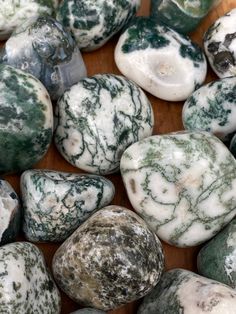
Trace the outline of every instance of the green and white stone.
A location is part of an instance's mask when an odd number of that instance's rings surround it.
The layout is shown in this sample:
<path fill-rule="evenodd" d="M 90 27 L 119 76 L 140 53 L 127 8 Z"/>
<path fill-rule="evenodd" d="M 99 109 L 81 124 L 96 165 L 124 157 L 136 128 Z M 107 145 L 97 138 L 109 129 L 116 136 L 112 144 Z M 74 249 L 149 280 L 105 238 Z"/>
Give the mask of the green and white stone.
<path fill-rule="evenodd" d="M 133 143 L 152 134 L 154 119 L 152 108 L 149 101 L 141 89 L 133 82 L 123 77 L 109 74 L 100 74 L 82 80 L 65 93 L 58 103 L 58 121 L 55 133 L 55 142 L 59 151 L 66 160 L 73 165 L 88 172 L 103 174 L 113 173 L 119 170 L 119 164 L 121 156 L 125 149 Z"/>
<path fill-rule="evenodd" d="M 236 159 L 236 133 L 231 140 L 229 149 L 230 149 L 231 152 L 234 156 Z"/>
<path fill-rule="evenodd" d="M 217 75 L 221 78 L 233 76 L 236 76 L 236 8 L 229 12 L 225 15 L 216 20 L 212 26 L 208 29 L 204 37 L 204 46 L 207 57 L 212 68 Z"/>
<path fill-rule="evenodd" d="M 142 0 L 63 0 L 60 4 L 57 14 L 57 20 L 61 22 L 67 29 L 71 31 L 79 46 L 82 50 L 89 51 L 97 49 L 104 45 L 108 40 L 125 26 L 136 13 Z"/>
<path fill-rule="evenodd" d="M 106 311 L 119 307 L 122 305 L 140 298 L 147 294 L 159 281 L 163 268 L 164 260 L 161 244 L 156 235 L 151 231 L 143 220 L 133 212 L 122 207 L 113 205 L 103 208 L 92 216 L 73 233 L 60 247 L 56 252 L 53 258 L 53 272 L 56 280 L 61 289 L 65 292 L 74 300 L 86 306 L 92 307 Z"/>
<path fill-rule="evenodd" d="M 218 4 L 221 0 L 151 0 L 151 15 L 159 21 L 164 23 L 178 32 L 186 34 L 196 29 L 201 20 L 207 15 L 211 8 Z"/>
<path fill-rule="evenodd" d="M 235 289 L 236 289 L 236 219 L 233 219 L 226 227 L 209 242 L 201 249 L 198 255 L 198 270 L 200 274 L 206 277 L 210 278 L 228 285 Z"/>
<path fill-rule="evenodd" d="M 161 239 L 175 246 L 182 247 L 188 247 L 198 245 L 210 239 L 226 225 L 236 214 L 236 162 L 233 156 L 219 139 L 207 132 L 180 132 L 153 136 L 134 144 L 125 151 L 121 160 L 121 172 L 129 199 L 133 207 L 156 233 Z"/>
<path fill-rule="evenodd" d="M 150 294 L 146 296 L 138 310 L 138 314 L 203 314 L 235 314 L 236 302 L 236 292 L 228 286 L 203 277 L 189 271 L 181 269 L 174 269 L 164 273 L 160 281 Z"/>
<path fill-rule="evenodd" d="M 81 309 L 70 314 L 105 314 L 107 313 L 103 311 L 90 308 L 83 308 L 85 309 Z"/>
<path fill-rule="evenodd" d="M 154 19 L 139 17 L 138 16 L 121 36 L 115 49 L 115 62 L 122 74 L 135 82 L 144 89 L 153 95 L 159 98 L 170 101 L 179 101 L 184 100 L 191 95 L 193 91 L 201 85 L 205 80 L 207 69 L 207 65 L 205 57 L 200 47 L 194 43 L 187 37 L 178 33 L 166 26 L 158 24 Z"/>
<path fill-rule="evenodd" d="M 49 241 L 56 242 L 65 240 L 81 224 L 91 215 L 97 210 L 109 204 L 113 199 L 115 190 L 113 184 L 108 180 L 99 176 L 59 172 L 47 170 L 28 170 L 23 173 L 21 177 L 21 192 L 22 196 L 24 213 L 23 224 L 23 228 L 26 238 L 31 241 L 38 242 Z"/>
<path fill-rule="evenodd" d="M 7 181 L 0 179 L 0 243 L 1 245 L 15 240 L 20 228 L 21 224 L 21 206 L 20 201 L 15 191 Z"/>
<path fill-rule="evenodd" d="M 46 153 L 52 139 L 53 119 L 52 105 L 48 94 L 44 86 L 36 78 L 29 74 L 9 66 L 4 65 L 0 65 L 0 154 L 0 173 L 9 173 L 16 172 L 30 168 L 40 160 Z"/>
<path fill-rule="evenodd" d="M 44 258 L 40 250 L 33 244 L 26 242 L 14 242 L 16 243 L 8 244 L 0 248 L 0 271 L 1 275 L 0 290 L 0 313 L 9 314 L 21 314 L 25 313 L 30 314 L 59 314 L 61 309 L 60 294 L 53 280 L 46 267 Z"/>
<path fill-rule="evenodd" d="M 191 95 L 184 104 L 182 115 L 183 124 L 186 130 L 203 130 L 212 133 L 224 141 L 229 140 L 232 134 L 236 132 L 236 123 L 235 125 L 236 117 L 236 77 L 230 77 L 209 83 L 200 88 Z"/>

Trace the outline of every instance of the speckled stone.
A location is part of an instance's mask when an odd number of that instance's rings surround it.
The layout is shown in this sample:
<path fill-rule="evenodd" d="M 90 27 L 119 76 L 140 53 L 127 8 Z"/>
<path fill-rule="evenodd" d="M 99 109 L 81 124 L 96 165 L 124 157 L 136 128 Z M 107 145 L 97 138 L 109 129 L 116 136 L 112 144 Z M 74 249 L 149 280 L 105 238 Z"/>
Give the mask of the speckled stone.
<path fill-rule="evenodd" d="M 206 132 L 180 132 L 153 136 L 134 144 L 125 151 L 121 160 L 121 172 L 129 199 L 133 207 L 156 233 L 160 238 L 174 246 L 187 247 L 198 245 L 210 239 L 226 225 L 236 214 L 236 161 L 224 144 L 216 137 Z"/>
<path fill-rule="evenodd" d="M 232 138 L 230 142 L 230 147 L 229 148 L 231 152 L 234 156 L 236 159 L 236 133 Z"/>
<path fill-rule="evenodd" d="M 191 314 L 235 314 L 236 302 L 236 291 L 227 286 L 212 280 L 205 278 L 187 270 L 179 269 L 174 269 L 165 273 L 162 277 L 159 283 L 148 296 L 146 296 L 138 311 L 138 314 L 178 314 L 182 313 Z"/>
<path fill-rule="evenodd" d="M 97 210 L 109 204 L 113 199 L 115 190 L 113 184 L 108 180 L 100 176 L 58 172 L 47 170 L 28 170 L 23 173 L 21 177 L 21 189 L 24 213 L 23 228 L 25 235 L 28 240 L 38 242 L 49 241 L 56 242 L 65 240 L 71 233 L 91 215 Z"/>
<path fill-rule="evenodd" d="M 201 249 L 198 255 L 198 270 L 200 274 L 204 276 L 226 284 L 236 289 L 236 219 L 234 219 L 218 234 L 209 242 Z"/>
<path fill-rule="evenodd" d="M 151 13 L 157 20 L 162 22 L 174 29 L 178 32 L 186 34 L 196 29 L 198 25 L 201 21 L 207 14 L 213 6 L 218 4 L 221 1 L 217 0 L 151 0 Z"/>
<path fill-rule="evenodd" d="M 149 18 L 137 17 L 121 36 L 115 49 L 115 62 L 122 74 L 135 82 L 144 89 L 153 95 L 159 98 L 170 101 L 179 101 L 184 100 L 191 95 L 193 91 L 203 83 L 206 77 L 207 65 L 205 57 L 200 47 L 196 44 L 192 42 L 189 38 L 179 34 L 170 28 L 166 26 L 158 24 L 156 21 Z"/>
<path fill-rule="evenodd" d="M 20 228 L 21 222 L 21 206 L 20 201 L 15 191 L 7 181 L 0 179 L 0 243 L 1 245 L 15 240 Z"/>
<path fill-rule="evenodd" d="M 182 115 L 183 124 L 186 130 L 203 130 L 212 133 L 224 141 L 228 141 L 236 130 L 236 77 L 230 77 L 215 81 L 210 83 L 200 88 L 191 95 L 184 104 Z"/>
<path fill-rule="evenodd" d="M 209 28 L 204 37 L 204 48 L 210 64 L 215 73 L 221 78 L 232 76 L 236 76 L 236 8 L 229 12 L 225 15 L 216 20 L 214 24 Z"/>
<path fill-rule="evenodd" d="M 57 14 L 57 20 L 61 22 L 65 27 L 71 31 L 78 44 L 79 48 L 88 51 L 97 49 L 102 46 L 126 24 L 127 24 L 137 11 L 140 5 L 141 0 L 63 0 L 60 5 Z"/>
<path fill-rule="evenodd" d="M 58 0 L 20 0 L 16 1 L 8 0 L 0 0 L 0 40 L 5 40 L 10 37 L 11 33 L 19 26 L 33 16 L 43 14 L 47 14 L 51 15 L 58 4 Z"/>
<path fill-rule="evenodd" d="M 116 308 L 122 305 L 140 298 L 145 295 L 157 284 L 163 269 L 163 254 L 161 244 L 155 234 L 149 230 L 147 226 L 143 220 L 133 212 L 122 207 L 112 205 L 104 208 L 96 213 L 74 232 L 71 237 L 66 240 L 56 252 L 53 259 L 53 271 L 55 279 L 61 288 L 74 300 L 86 306 L 90 306 L 105 311 Z"/>
<path fill-rule="evenodd" d="M 9 173 L 16 172 L 30 168 L 44 156 L 50 144 L 52 138 L 53 120 L 52 105 L 48 94 L 44 86 L 36 78 L 29 74 L 9 66 L 0 65 L 0 152 L 0 173 Z"/>
<path fill-rule="evenodd" d="M 43 15 L 45 16 L 34 17 L 19 26 L 6 43 L 1 55 L 1 62 L 30 73 L 39 79 L 47 89 L 52 99 L 55 100 L 59 98 L 64 92 L 67 89 L 87 75 L 86 68 L 79 50 L 75 42 L 70 33 L 64 30 L 61 24 L 51 17 Z"/>
<path fill-rule="evenodd" d="M 108 74 L 100 74 L 82 80 L 68 91 L 64 95 L 58 102 L 58 122 L 55 134 L 55 142 L 59 151 L 66 160 L 73 165 L 88 172 L 100 174 L 106 174 L 115 172 L 119 170 L 119 164 L 121 156 L 125 149 L 133 143 L 152 134 L 154 119 L 152 108 L 149 101 L 141 89 L 132 82 L 125 78 L 120 76 Z"/>
<path fill-rule="evenodd" d="M 83 308 L 85 309 L 81 309 L 70 314 L 105 314 L 107 313 L 103 311 L 90 308 Z"/>
<path fill-rule="evenodd" d="M 30 314 L 59 314 L 60 312 L 61 305 L 59 292 L 53 280 L 46 267 L 43 255 L 35 245 L 27 242 L 17 242 L 8 244 L 0 248 L 0 271 L 1 275 L 0 290 L 0 312 L 6 314 L 21 314 L 25 313 Z"/>

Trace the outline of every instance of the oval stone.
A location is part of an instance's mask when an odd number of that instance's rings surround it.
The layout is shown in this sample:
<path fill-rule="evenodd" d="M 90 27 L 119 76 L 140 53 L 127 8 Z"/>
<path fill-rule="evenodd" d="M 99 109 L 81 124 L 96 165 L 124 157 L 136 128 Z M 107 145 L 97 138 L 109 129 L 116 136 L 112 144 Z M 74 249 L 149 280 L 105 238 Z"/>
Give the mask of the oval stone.
<path fill-rule="evenodd" d="M 65 93 L 58 103 L 58 122 L 55 133 L 55 142 L 58 149 L 65 159 L 74 166 L 89 172 L 101 174 L 106 174 L 115 172 L 119 170 L 119 164 L 121 156 L 125 149 L 133 143 L 152 134 L 154 119 L 152 108 L 149 101 L 141 89 L 132 82 L 125 78 L 120 76 L 108 74 L 99 74 L 92 77 L 86 78 L 82 80 Z"/>
<path fill-rule="evenodd" d="M 179 247 L 188 247 L 198 245 L 210 239 L 226 225 L 236 214 L 236 161 L 224 144 L 216 137 L 206 132 L 180 132 L 153 136 L 134 144 L 125 151 L 121 160 L 121 172 L 129 199 L 133 207 L 143 218 L 162 240 Z"/>
<path fill-rule="evenodd" d="M 164 273 L 160 281 L 150 294 L 145 297 L 138 311 L 138 314 L 172 314 L 176 313 L 197 314 L 235 314 L 236 302 L 236 291 L 227 286 L 212 280 L 205 278 L 187 270 L 179 269 L 174 269 Z"/>
<path fill-rule="evenodd" d="M 204 48 L 210 64 L 215 73 L 221 78 L 228 77 L 236 75 L 236 8 L 229 12 L 225 15 L 216 20 L 212 26 L 208 29 L 204 37 Z"/>
<path fill-rule="evenodd" d="M 0 179 L 0 245 L 5 244 L 14 241 L 18 235 L 21 224 L 21 206 L 20 201 L 16 193 L 10 184 L 6 181 Z"/>
<path fill-rule="evenodd" d="M 61 310 L 60 294 L 51 276 L 48 271 L 41 251 L 33 244 L 26 242 L 16 242 L 14 243 L 8 244 L 0 248 L 0 270 L 1 274 L 0 297 L 0 304 L 1 312 L 5 314 L 20 313 L 28 313 L 59 314 Z"/>
<path fill-rule="evenodd" d="M 46 153 L 52 138 L 53 120 L 52 105 L 48 94 L 44 86 L 36 78 L 29 74 L 9 66 L 4 65 L 0 65 L 0 104 L 1 108 L 0 115 L 0 173 L 9 173 L 21 171 L 29 168 L 40 160 Z"/>
<path fill-rule="evenodd" d="M 182 117 L 184 128 L 190 130 L 202 130 L 210 132 L 224 141 L 229 140 L 232 135 L 236 130 L 236 77 L 230 77 L 209 83 L 200 88 L 191 95 L 186 101 L 183 108 Z"/>
<path fill-rule="evenodd" d="M 144 221 L 134 213 L 122 207 L 113 205 L 106 207 L 95 214 L 91 217 L 73 233 L 71 237 L 66 240 L 56 252 L 53 259 L 53 272 L 56 280 L 61 289 L 65 292 L 74 300 L 86 306 L 91 306 L 106 311 L 117 308 L 122 305 L 140 298 L 148 293 L 157 283 L 163 270 L 163 254 L 161 244 L 156 235 L 150 231 Z"/>
<path fill-rule="evenodd" d="M 78 47 L 86 51 L 89 51 L 97 49 L 104 45 L 111 37 L 121 30 L 124 25 L 128 23 L 131 18 L 135 15 L 140 5 L 141 0 L 67 0 L 63 0 L 60 4 L 57 14 L 57 20 L 61 22 L 67 29 L 71 31 L 78 44 Z"/>
<path fill-rule="evenodd" d="M 204 276 L 226 284 L 234 289 L 236 288 L 236 219 L 234 219 L 218 234 L 200 250 L 197 261 L 199 273 Z"/>
<path fill-rule="evenodd" d="M 28 170 L 23 173 L 21 177 L 21 192 L 22 196 L 24 213 L 23 224 L 23 228 L 26 238 L 31 241 L 38 242 L 50 241 L 54 242 L 63 241 L 81 224 L 91 215 L 97 210 L 109 204 L 113 199 L 115 190 L 113 184 L 108 180 L 100 176 L 79 174 L 59 172 L 47 170 Z"/>
<path fill-rule="evenodd" d="M 34 17 L 19 26 L 6 43 L 1 55 L 1 63 L 10 65 L 14 67 L 30 73 L 39 79 L 47 89 L 52 99 L 55 100 L 59 98 L 64 92 L 67 89 L 76 83 L 81 79 L 87 75 L 86 68 L 79 50 L 75 42 L 70 33 L 64 30 L 61 24 L 52 17 L 43 15 L 44 16 Z"/>
<path fill-rule="evenodd" d="M 90 308 L 83 308 L 85 309 L 81 309 L 70 314 L 105 314 L 107 313 L 103 311 Z"/>
<path fill-rule="evenodd" d="M 193 91 L 203 83 L 206 77 L 207 65 L 205 57 L 200 47 L 196 44 L 192 42 L 189 38 L 179 34 L 170 28 L 166 26 L 158 24 L 156 21 L 149 18 L 137 17 L 121 36 L 115 49 L 115 62 L 122 74 L 135 82 L 144 89 L 158 98 L 170 101 L 179 101 L 184 100 L 191 95 Z"/>

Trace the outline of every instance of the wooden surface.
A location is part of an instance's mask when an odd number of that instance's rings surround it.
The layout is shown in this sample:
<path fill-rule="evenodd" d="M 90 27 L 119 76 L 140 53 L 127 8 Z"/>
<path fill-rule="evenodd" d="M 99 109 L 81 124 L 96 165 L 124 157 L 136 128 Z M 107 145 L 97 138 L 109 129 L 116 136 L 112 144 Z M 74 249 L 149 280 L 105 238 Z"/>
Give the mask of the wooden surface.
<path fill-rule="evenodd" d="M 182 107 L 183 103 L 172 103 L 160 100 L 148 94 L 147 95 L 152 104 L 155 115 L 155 121 L 154 134 L 162 134 L 183 129 L 181 118 Z M 115 64 L 113 55 L 118 36 L 116 36 L 104 46 L 95 52 L 85 53 L 83 55 L 88 71 L 89 76 L 99 73 L 111 73 L 120 74 Z M 191 270 L 196 270 L 196 257 L 200 247 L 185 249 L 175 248 L 163 243 L 165 255 L 165 261 L 166 269 L 170 269 L 179 267 Z M 190 37 L 202 46 L 202 38 L 204 33 L 212 22 L 222 15 L 236 6 L 236 0 L 222 0 L 221 4 L 211 12 L 208 16 L 198 28 Z M 47 154 L 43 160 L 37 164 L 35 168 L 42 168 L 59 170 L 73 172 L 81 172 L 69 164 L 63 159 L 57 151 L 54 145 L 52 144 Z M 119 173 L 107 177 L 114 183 L 116 190 L 115 198 L 112 203 L 118 205 L 124 206 L 132 210 L 132 208 L 129 202 Z M 38 244 L 45 256 L 48 266 L 51 267 L 52 256 L 59 245 L 55 244 Z M 62 314 L 67 314 L 79 308 L 79 306 L 62 293 Z M 139 302 L 134 302 L 114 311 L 108 312 L 115 314 L 135 314 Z M 19 175 L 4 176 L 13 186 L 19 194 Z M 149 9 L 149 0 L 143 0 L 139 15 L 148 15 Z M 208 73 L 207 81 L 215 80 L 217 78 L 209 68 Z M 18 240 L 24 240 L 23 235 Z"/>

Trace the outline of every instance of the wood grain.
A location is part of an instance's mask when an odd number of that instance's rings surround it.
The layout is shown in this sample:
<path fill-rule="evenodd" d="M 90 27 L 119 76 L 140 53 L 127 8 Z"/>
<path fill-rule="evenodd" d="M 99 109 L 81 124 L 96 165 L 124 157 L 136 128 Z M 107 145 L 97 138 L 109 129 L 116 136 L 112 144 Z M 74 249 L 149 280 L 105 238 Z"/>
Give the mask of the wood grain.
<path fill-rule="evenodd" d="M 155 121 L 154 134 L 162 134 L 183 129 L 181 118 L 182 107 L 183 103 L 172 103 L 161 100 L 147 94 L 153 106 L 155 117 Z M 113 55 L 118 36 L 116 36 L 104 46 L 95 52 L 85 53 L 83 55 L 88 71 L 89 75 L 100 73 L 113 73 L 120 74 L 115 64 Z M 175 248 L 163 243 L 165 255 L 165 261 L 166 269 L 170 269 L 180 267 L 191 270 L 196 270 L 196 257 L 200 247 L 185 249 Z M 209 14 L 194 33 L 191 36 L 193 40 L 202 46 L 202 38 L 204 33 L 212 22 L 222 15 L 236 6 L 236 0 L 222 0 L 222 3 Z M 46 156 L 37 164 L 35 168 L 42 168 L 51 169 L 74 172 L 81 172 L 69 164 L 62 158 L 55 148 L 54 144 L 52 144 Z M 119 174 L 107 176 L 114 184 L 116 188 L 116 194 L 112 204 L 122 205 L 132 210 L 132 208 L 129 202 Z M 59 245 L 55 244 L 39 244 L 38 246 L 43 252 L 48 265 L 50 268 L 53 255 Z M 79 306 L 62 293 L 62 314 L 67 314 L 79 308 Z M 127 305 L 117 310 L 108 312 L 111 314 L 135 314 L 139 303 L 138 301 Z M 19 175 L 4 176 L 14 187 L 19 194 Z M 148 15 L 150 2 L 147 0 L 143 0 L 139 15 Z M 207 81 L 215 80 L 217 78 L 209 68 L 208 73 Z M 18 240 L 23 241 L 25 237 L 21 236 Z"/>

